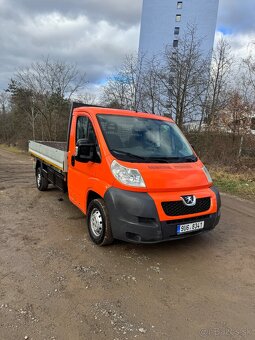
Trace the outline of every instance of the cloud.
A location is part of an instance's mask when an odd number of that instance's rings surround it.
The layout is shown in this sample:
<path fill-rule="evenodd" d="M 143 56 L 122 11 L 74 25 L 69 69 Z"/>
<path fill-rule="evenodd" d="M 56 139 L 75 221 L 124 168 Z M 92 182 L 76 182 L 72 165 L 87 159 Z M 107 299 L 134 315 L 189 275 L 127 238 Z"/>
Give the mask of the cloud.
<path fill-rule="evenodd" d="M 219 11 L 215 44 L 222 36 L 229 43 L 232 49 L 233 54 L 236 59 L 244 58 L 251 54 L 254 50 L 255 36 L 254 7 L 254 0 L 247 0 L 243 1 L 237 0 L 220 0 L 219 5 Z"/>
<path fill-rule="evenodd" d="M 247 0 L 243 1 L 237 0 L 220 0 L 219 5 L 218 27 L 225 27 L 226 30 L 231 30 L 231 33 L 236 34 L 248 34 L 254 32 L 255 28 L 254 17 L 254 11 L 255 5 L 254 0 Z"/>
<path fill-rule="evenodd" d="M 0 43 L 1 47 L 0 62 L 0 89 L 6 87 L 8 80 L 13 74 L 17 68 L 29 65 L 32 61 L 40 59 L 44 56 L 48 56 L 68 62 L 77 64 L 78 68 L 87 73 L 88 80 L 92 83 L 97 83 L 106 78 L 121 62 L 125 54 L 137 51 L 139 35 L 139 0 L 132 6 L 127 0 L 121 1 L 110 0 L 102 2 L 98 0 L 76 1 L 56 1 L 49 0 L 37 2 L 28 0 L 20 1 L 8 0 L 0 0 Z M 15 12 L 11 9 L 15 8 Z"/>
<path fill-rule="evenodd" d="M 228 43 L 231 47 L 232 53 L 236 61 L 241 60 L 239 59 L 244 59 L 253 53 L 254 53 L 255 44 L 255 32 L 250 33 L 228 34 L 226 35 L 221 32 L 217 32 L 216 34 L 215 41 L 215 46 L 221 38 L 224 38 Z"/>
<path fill-rule="evenodd" d="M 41 1 L 29 0 L 1 0 L 0 5 L 9 10 L 15 8 L 16 13 L 28 14 L 31 16 L 42 14 L 58 13 L 62 16 L 74 18 L 78 16 L 83 15 L 90 17 L 91 20 L 96 22 L 102 20 L 110 21 L 113 24 L 129 26 L 138 24 L 140 20 L 141 1 L 120 0 L 71 0 L 45 0 Z"/>

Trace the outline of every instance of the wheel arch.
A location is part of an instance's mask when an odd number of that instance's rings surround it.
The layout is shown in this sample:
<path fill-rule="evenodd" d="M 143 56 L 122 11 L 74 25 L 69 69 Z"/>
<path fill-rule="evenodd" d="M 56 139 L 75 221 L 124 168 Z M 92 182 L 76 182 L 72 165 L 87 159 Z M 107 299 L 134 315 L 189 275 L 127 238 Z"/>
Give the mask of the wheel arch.
<path fill-rule="evenodd" d="M 41 161 L 38 159 L 36 159 L 36 163 L 35 170 L 36 172 L 38 168 L 41 167 Z"/>
<path fill-rule="evenodd" d="M 96 192 L 92 190 L 89 190 L 87 194 L 86 203 L 86 213 L 88 209 L 88 207 L 89 205 L 92 200 L 101 198 L 102 199 L 104 198 L 99 194 Z"/>
<path fill-rule="evenodd" d="M 88 182 L 88 184 L 87 188 L 85 188 L 82 202 L 82 209 L 81 209 L 86 215 L 87 213 L 87 209 L 89 205 L 90 202 L 94 199 L 100 198 L 104 200 L 104 196 L 109 187 L 108 183 L 105 182 L 97 179 L 95 178 L 90 178 Z"/>
<path fill-rule="evenodd" d="M 38 190 L 42 191 L 46 191 L 48 187 L 49 182 L 48 181 L 47 167 L 41 160 L 37 159 L 36 158 L 35 170 L 36 182 Z M 39 179 L 39 174 L 40 174 L 40 178 Z M 39 180 L 39 183 L 38 181 Z"/>
<path fill-rule="evenodd" d="M 37 158 L 36 159 L 36 163 L 35 170 L 36 172 L 39 167 L 40 167 L 45 170 L 47 170 L 47 165 L 41 160 Z"/>

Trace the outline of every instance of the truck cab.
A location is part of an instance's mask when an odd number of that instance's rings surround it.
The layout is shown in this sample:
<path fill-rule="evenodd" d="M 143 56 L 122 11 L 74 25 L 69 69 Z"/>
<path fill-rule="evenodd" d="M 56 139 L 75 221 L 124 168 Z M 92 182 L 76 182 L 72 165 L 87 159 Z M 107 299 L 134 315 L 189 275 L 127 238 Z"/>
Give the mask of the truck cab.
<path fill-rule="evenodd" d="M 47 155 L 44 149 L 39 152 L 39 146 L 30 145 L 30 152 L 36 159 L 36 181 L 38 189 L 46 189 L 48 184 L 62 180 L 63 188 L 66 184 L 70 201 L 78 207 L 87 217 L 87 226 L 92 241 L 99 245 L 104 245 L 112 243 L 116 239 L 137 243 L 154 243 L 182 238 L 196 235 L 213 229 L 219 223 L 221 203 L 220 195 L 213 183 L 209 173 L 173 120 L 164 117 L 146 113 L 97 107 L 82 106 L 71 110 L 66 148 L 63 158 L 63 166 L 57 169 L 49 156 L 49 149 Z M 59 165 L 62 161 L 58 159 Z"/>

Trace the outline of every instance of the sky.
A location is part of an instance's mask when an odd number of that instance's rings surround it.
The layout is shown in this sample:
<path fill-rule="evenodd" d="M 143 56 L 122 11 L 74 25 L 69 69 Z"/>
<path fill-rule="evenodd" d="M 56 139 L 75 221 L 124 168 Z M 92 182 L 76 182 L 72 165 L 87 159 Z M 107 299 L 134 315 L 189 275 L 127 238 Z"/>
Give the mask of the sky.
<path fill-rule="evenodd" d="M 31 0 L 0 0 L 0 91 L 7 88 L 9 80 L 18 69 L 30 65 L 33 61 L 42 59 L 48 56 L 71 63 L 75 63 L 82 72 L 86 72 L 90 85 L 96 89 L 104 82 L 107 77 L 117 69 L 126 54 L 138 51 L 142 0 Z M 217 27 L 216 42 L 223 34 L 230 43 L 235 53 L 240 56 L 248 55 L 251 45 L 251 41 L 255 42 L 254 0 L 220 0 L 219 13 Z"/>

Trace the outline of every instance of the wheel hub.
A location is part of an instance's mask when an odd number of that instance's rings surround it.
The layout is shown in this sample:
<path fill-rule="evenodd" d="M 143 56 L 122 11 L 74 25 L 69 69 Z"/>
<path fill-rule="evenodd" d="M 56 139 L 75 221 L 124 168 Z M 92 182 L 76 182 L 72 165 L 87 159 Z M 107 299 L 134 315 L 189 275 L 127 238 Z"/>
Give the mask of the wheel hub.
<path fill-rule="evenodd" d="M 95 207 L 92 211 L 90 219 L 90 224 L 91 230 L 96 237 L 100 237 L 102 233 L 103 229 L 103 219 L 100 211 L 96 208 Z"/>
<path fill-rule="evenodd" d="M 40 187 L 41 181 L 41 175 L 39 172 L 37 175 L 37 183 L 38 187 Z"/>

